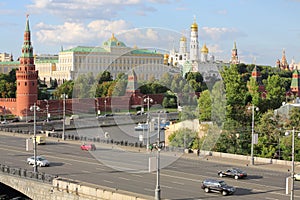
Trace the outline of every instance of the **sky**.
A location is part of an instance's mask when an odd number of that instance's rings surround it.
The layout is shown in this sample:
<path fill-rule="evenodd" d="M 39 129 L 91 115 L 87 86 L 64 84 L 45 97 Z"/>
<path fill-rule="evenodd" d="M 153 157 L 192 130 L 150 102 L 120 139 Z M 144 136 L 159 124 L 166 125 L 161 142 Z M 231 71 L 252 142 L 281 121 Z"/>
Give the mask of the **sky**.
<path fill-rule="evenodd" d="M 240 61 L 247 64 L 265 65 L 274 66 L 277 59 L 281 59 L 284 49 L 289 64 L 294 59 L 296 63 L 300 63 L 300 29 L 299 25 L 300 13 L 300 0 L 20 0 L 0 0 L 0 53 L 12 53 L 15 60 L 21 55 L 26 18 L 27 13 L 29 16 L 32 43 L 35 54 L 58 54 L 61 49 L 67 49 L 78 46 L 102 46 L 103 42 L 109 39 L 113 32 L 117 39 L 132 47 L 155 49 L 160 52 L 167 53 L 173 48 L 178 49 L 180 36 L 184 35 L 189 38 L 191 25 L 195 20 L 198 25 L 200 49 L 204 43 L 208 47 L 210 55 L 214 55 L 216 60 L 229 61 L 234 42 L 236 42 Z"/>

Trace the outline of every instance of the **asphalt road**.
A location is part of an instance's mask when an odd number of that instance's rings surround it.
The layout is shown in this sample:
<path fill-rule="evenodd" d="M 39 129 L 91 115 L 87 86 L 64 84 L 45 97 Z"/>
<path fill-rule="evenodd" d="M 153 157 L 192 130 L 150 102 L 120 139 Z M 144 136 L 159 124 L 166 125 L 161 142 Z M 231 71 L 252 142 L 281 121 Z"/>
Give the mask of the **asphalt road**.
<path fill-rule="evenodd" d="M 239 162 L 230 164 L 203 159 L 195 157 L 191 159 L 182 158 L 180 154 L 174 153 L 167 153 L 161 152 L 161 161 L 164 166 L 161 170 L 160 178 L 161 194 L 162 198 L 169 199 L 217 199 L 221 198 L 226 199 L 239 199 L 243 200 L 252 199 L 280 200 L 291 199 L 285 192 L 285 185 L 286 177 L 290 175 L 287 171 L 266 169 L 248 166 L 241 166 Z M 148 157 L 154 157 L 157 152 L 152 152 L 136 151 L 137 149 L 123 151 L 114 146 L 103 144 L 96 144 L 97 150 L 92 154 L 85 151 L 80 151 L 80 142 L 73 142 L 52 140 L 48 140 L 47 144 L 42 146 L 38 146 L 38 155 L 44 155 L 51 163 L 51 167 L 39 168 L 39 171 L 64 177 L 104 186 L 110 187 L 153 196 L 156 184 L 156 172 L 147 173 Z M 0 163 L 15 167 L 25 168 L 29 170 L 33 167 L 26 164 L 26 158 L 33 155 L 33 152 L 25 152 L 25 137 L 17 135 L 13 137 L 5 135 L 0 135 L 0 151 L 1 149 Z M 223 197 L 219 194 L 213 193 L 205 193 L 200 187 L 202 181 L 206 178 L 215 178 L 220 179 L 217 175 L 218 170 L 222 170 L 236 166 L 248 172 L 248 179 L 235 180 L 230 178 L 221 178 L 231 185 L 237 188 L 236 194 Z M 295 182 L 295 199 L 300 199 L 300 182 Z"/>

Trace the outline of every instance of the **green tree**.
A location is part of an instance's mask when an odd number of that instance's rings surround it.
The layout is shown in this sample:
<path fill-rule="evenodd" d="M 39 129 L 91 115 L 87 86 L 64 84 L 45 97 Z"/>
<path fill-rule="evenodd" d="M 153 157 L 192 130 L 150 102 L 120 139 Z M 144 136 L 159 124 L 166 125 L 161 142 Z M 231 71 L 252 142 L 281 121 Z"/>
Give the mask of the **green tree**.
<path fill-rule="evenodd" d="M 108 82 L 113 80 L 113 79 L 110 72 L 106 70 L 103 72 L 98 74 L 96 78 L 98 80 L 98 84 L 102 84 L 104 82 Z"/>
<path fill-rule="evenodd" d="M 212 104 L 210 92 L 207 90 L 206 90 L 202 92 L 198 100 L 199 114 L 199 120 L 202 121 L 209 121 L 211 120 L 211 116 L 212 108 L 211 109 Z"/>
<path fill-rule="evenodd" d="M 286 94 L 284 83 L 280 77 L 279 75 L 272 75 L 274 76 L 269 76 L 267 80 L 265 82 L 267 94 L 266 99 L 268 101 L 269 109 L 275 109 L 279 108 L 282 104 L 283 101 L 285 101 L 285 92 Z"/>
<path fill-rule="evenodd" d="M 74 81 L 70 80 L 68 81 L 66 81 L 61 85 L 54 91 L 53 95 L 56 99 L 60 99 L 62 94 L 64 94 L 68 95 L 69 98 L 72 98 L 74 85 Z"/>
<path fill-rule="evenodd" d="M 247 84 L 248 86 L 248 90 L 251 96 L 252 101 L 251 104 L 257 106 L 259 106 L 261 102 L 261 93 L 259 91 L 259 86 L 255 78 L 251 77 L 250 78 L 250 79 Z"/>
<path fill-rule="evenodd" d="M 170 146 L 175 147 L 181 147 L 188 148 L 192 148 L 193 144 L 195 139 L 198 139 L 197 132 L 190 130 L 192 129 L 185 128 L 181 128 L 183 129 L 180 129 L 171 134 L 168 138 L 169 142 L 170 142 Z"/>

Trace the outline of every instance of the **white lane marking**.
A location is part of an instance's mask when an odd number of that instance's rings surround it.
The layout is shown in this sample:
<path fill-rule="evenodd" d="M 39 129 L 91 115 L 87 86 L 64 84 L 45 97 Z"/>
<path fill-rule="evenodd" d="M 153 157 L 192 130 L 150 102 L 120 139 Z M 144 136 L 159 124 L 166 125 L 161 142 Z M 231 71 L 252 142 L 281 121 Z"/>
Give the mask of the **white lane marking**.
<path fill-rule="evenodd" d="M 95 169 L 104 171 L 106 169 L 100 168 L 96 167 L 98 168 Z"/>
<path fill-rule="evenodd" d="M 161 185 L 161 187 L 172 189 L 174 187 L 167 186 L 165 185 Z"/>
<path fill-rule="evenodd" d="M 265 199 L 273 200 L 277 200 L 279 199 L 273 198 L 265 197 Z"/>
<path fill-rule="evenodd" d="M 142 175 L 132 174 L 132 176 L 144 178 L 143 177 Z"/>
<path fill-rule="evenodd" d="M 173 182 L 171 183 L 182 185 L 184 185 L 184 183 L 180 182 L 171 181 Z"/>
<path fill-rule="evenodd" d="M 154 190 L 153 189 L 145 188 L 144 189 L 145 191 L 149 191 L 153 192 Z"/>
<path fill-rule="evenodd" d="M 104 180 L 102 181 L 109 183 L 114 183 L 112 181 Z"/>
<path fill-rule="evenodd" d="M 130 180 L 130 179 L 122 177 L 118 177 L 119 179 L 128 180 L 126 181 Z"/>
<path fill-rule="evenodd" d="M 92 173 L 90 171 L 82 170 L 83 173 Z"/>

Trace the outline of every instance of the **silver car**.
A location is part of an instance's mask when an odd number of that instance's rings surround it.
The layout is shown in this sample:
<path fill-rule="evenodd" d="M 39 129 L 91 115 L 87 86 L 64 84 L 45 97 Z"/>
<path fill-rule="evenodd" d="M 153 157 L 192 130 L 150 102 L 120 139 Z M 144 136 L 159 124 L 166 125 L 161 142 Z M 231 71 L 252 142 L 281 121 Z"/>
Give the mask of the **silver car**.
<path fill-rule="evenodd" d="M 36 162 L 37 166 L 43 167 L 51 165 L 50 164 L 50 162 L 45 158 L 41 156 L 36 156 Z M 35 164 L 34 160 L 34 156 L 27 158 L 27 162 L 29 165 L 33 165 Z"/>

